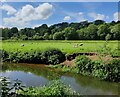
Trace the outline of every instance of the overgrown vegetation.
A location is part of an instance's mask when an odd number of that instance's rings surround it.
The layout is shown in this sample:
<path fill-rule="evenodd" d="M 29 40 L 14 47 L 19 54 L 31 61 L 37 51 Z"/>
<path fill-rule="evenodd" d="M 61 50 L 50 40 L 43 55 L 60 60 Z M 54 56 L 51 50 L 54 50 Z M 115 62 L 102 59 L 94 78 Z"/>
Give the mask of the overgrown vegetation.
<path fill-rule="evenodd" d="M 22 85 L 21 81 L 17 79 L 12 82 L 10 81 L 11 80 L 6 77 L 0 77 L 1 91 L 1 95 L 0 93 L 1 97 L 16 97 L 20 96 L 17 92 L 18 90 L 22 90 L 22 92 L 24 87 L 26 87 Z"/>
<path fill-rule="evenodd" d="M 72 96 L 76 95 L 80 95 L 74 91 L 68 86 L 67 86 L 62 82 L 58 80 L 54 80 L 52 81 L 48 84 L 42 87 L 31 88 L 30 86 L 30 88 L 26 88 L 24 91 L 23 93 L 23 91 L 19 91 L 19 93 L 24 95 L 28 97 L 29 96 L 33 95 L 34 96 L 38 96 L 36 97 L 44 95 L 47 96 L 51 96 L 62 97 L 66 97 L 67 96 L 68 97 L 72 95 Z"/>
<path fill-rule="evenodd" d="M 118 59 L 113 59 L 109 61 L 106 61 L 108 62 L 98 59 L 100 60 L 94 60 L 94 61 L 90 59 L 84 55 L 82 55 L 75 58 L 75 65 L 74 65 L 70 67 L 66 65 L 60 65 L 60 64 L 53 66 L 51 65 L 47 67 L 51 68 L 55 68 L 61 70 L 63 71 L 61 72 L 70 72 L 80 74 L 85 76 L 89 76 L 99 78 L 100 80 L 104 80 L 114 82 L 120 82 L 119 75 L 120 64 L 120 60 Z"/>
<path fill-rule="evenodd" d="M 26 28 L 18 30 L 18 28 L 17 27 L 7 28 L 0 28 L 2 31 L 2 39 L 5 40 L 9 39 L 16 40 L 107 40 L 105 39 L 112 40 L 119 40 L 120 38 L 120 24 L 119 20 L 118 22 L 113 21 L 109 23 L 104 22 L 106 21 L 100 20 L 96 20 L 92 22 L 85 21 L 78 23 L 69 23 L 65 22 L 52 25 L 49 27 L 45 24 L 42 25 L 38 27 L 32 28 Z"/>
<path fill-rule="evenodd" d="M 76 65 L 79 69 L 79 73 L 83 75 L 89 75 L 95 77 L 99 77 L 97 78 L 109 81 L 118 82 L 120 81 L 119 78 L 120 61 L 119 59 L 112 59 L 112 60 L 108 62 L 100 61 L 102 60 L 92 61 L 88 58 L 84 56 L 78 56 L 75 60 Z"/>
<path fill-rule="evenodd" d="M 49 83 L 46 85 L 42 87 L 31 87 L 25 88 L 25 85 L 23 88 L 22 83 L 21 81 L 17 79 L 16 81 L 15 79 L 14 85 L 13 83 L 9 81 L 9 79 L 5 77 L 1 77 L 1 81 L 2 89 L 1 87 L 2 94 L 1 92 L 1 97 L 39 97 L 43 96 L 41 97 L 48 96 L 63 97 L 68 97 L 72 95 L 72 96 L 77 95 L 81 96 L 79 95 L 81 94 L 79 94 L 74 91 L 68 86 L 67 86 L 62 82 L 59 80 L 54 80 Z M 11 85 L 12 83 L 13 85 Z"/>
<path fill-rule="evenodd" d="M 38 63 L 36 64 L 40 63 L 43 64 L 41 63 L 46 64 L 51 64 L 53 65 L 58 64 L 64 61 L 65 59 L 65 54 L 63 54 L 60 50 L 56 49 L 46 49 L 48 50 L 40 51 L 29 52 L 25 52 L 23 53 L 18 51 L 12 52 L 7 52 L 3 50 L 1 51 L 2 59 L 3 61 L 17 63 Z"/>

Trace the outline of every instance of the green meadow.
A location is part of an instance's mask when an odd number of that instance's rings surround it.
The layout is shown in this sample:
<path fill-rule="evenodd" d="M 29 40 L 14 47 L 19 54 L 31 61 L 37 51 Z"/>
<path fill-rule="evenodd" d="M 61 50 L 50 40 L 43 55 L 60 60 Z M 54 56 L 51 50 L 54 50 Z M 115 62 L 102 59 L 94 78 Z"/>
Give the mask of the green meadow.
<path fill-rule="evenodd" d="M 117 52 L 118 46 L 118 41 L 109 41 L 106 43 L 106 41 L 92 41 L 94 40 L 90 41 L 57 41 L 53 40 L 55 41 L 50 40 L 40 41 L 35 41 L 29 40 L 31 41 L 4 41 L 0 42 L 1 46 L 2 44 L 1 49 L 4 49 L 5 51 L 12 52 L 16 51 L 25 52 L 39 51 L 43 51 L 43 50 L 51 48 L 55 48 L 59 49 L 63 52 L 69 54 L 75 53 L 86 52 L 98 52 L 98 51 L 103 49 L 104 48 L 110 49 L 113 53 Z M 106 48 L 105 45 L 105 43 L 106 44 Z M 82 43 L 82 47 L 81 45 Z"/>

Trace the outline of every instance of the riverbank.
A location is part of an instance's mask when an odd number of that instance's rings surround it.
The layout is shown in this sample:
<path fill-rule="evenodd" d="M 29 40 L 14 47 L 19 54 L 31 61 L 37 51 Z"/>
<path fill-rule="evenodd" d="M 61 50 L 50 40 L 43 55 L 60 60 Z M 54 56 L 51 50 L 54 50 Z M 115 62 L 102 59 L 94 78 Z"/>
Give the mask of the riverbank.
<path fill-rule="evenodd" d="M 120 60 L 118 59 L 109 59 L 108 57 L 108 60 L 104 59 L 105 60 L 91 60 L 88 56 L 87 58 L 84 54 L 83 56 L 79 56 L 74 59 L 76 60 L 68 61 L 67 61 L 61 64 L 55 65 L 56 66 L 50 65 L 46 67 L 50 68 L 54 68 L 59 70 L 63 72 L 70 72 L 80 74 L 85 76 L 89 76 L 99 78 L 97 79 L 102 80 L 116 82 L 120 82 L 119 76 Z"/>
<path fill-rule="evenodd" d="M 53 80 L 58 80 L 62 81 L 65 85 L 69 86 L 78 93 L 82 95 L 118 95 L 118 83 L 115 82 L 103 81 L 98 80 L 98 78 L 94 78 L 89 76 L 83 76 L 79 74 L 68 72 L 62 72 L 59 70 L 55 68 L 47 68 L 45 67 L 49 65 L 40 64 L 36 64 L 18 63 L 3 63 L 2 67 L 2 71 L 0 72 L 0 76 L 9 77 L 11 81 L 17 79 L 21 80 L 26 87 L 42 87 L 47 84 Z"/>
<path fill-rule="evenodd" d="M 0 55 L 4 56 L 2 58 L 3 62 L 7 62 L 22 63 L 28 63 L 45 64 L 49 65 L 52 64 L 52 66 L 47 66 L 53 68 L 58 68 L 62 70 L 60 71 L 67 72 L 72 72 L 80 74 L 85 76 L 89 76 L 96 77 L 101 80 L 111 81 L 114 82 L 118 82 L 120 81 L 118 77 L 119 77 L 119 74 L 120 62 L 119 58 L 113 58 L 109 56 L 110 57 L 106 58 L 107 55 L 103 55 L 105 56 L 99 54 L 97 55 L 98 59 L 95 60 L 95 58 L 90 58 L 90 56 L 82 55 L 75 56 L 75 61 L 72 62 L 71 65 L 66 65 L 66 63 L 69 64 L 69 62 L 67 62 L 67 59 L 64 53 L 57 49 L 48 49 L 41 52 L 40 50 L 39 52 L 37 51 L 29 53 L 27 52 L 23 53 L 19 52 L 11 52 L 2 51 L 2 54 Z M 62 64 L 60 63 L 65 62 Z M 67 57 L 69 57 L 68 55 Z M 72 57 L 71 55 L 70 57 Z"/>
<path fill-rule="evenodd" d="M 1 90 L 2 90 L 1 93 L 1 97 L 38 97 L 51 96 L 64 97 L 73 95 L 74 97 L 74 95 L 82 97 L 80 95 L 80 94 L 72 90 L 70 86 L 65 85 L 64 83 L 59 80 L 53 80 L 47 84 L 41 87 L 37 86 L 39 87 L 27 87 L 27 88 L 23 85 L 22 81 L 21 81 L 17 79 L 13 81 L 8 81 L 10 80 L 6 77 L 0 77 L 1 85 L 2 85 Z"/>

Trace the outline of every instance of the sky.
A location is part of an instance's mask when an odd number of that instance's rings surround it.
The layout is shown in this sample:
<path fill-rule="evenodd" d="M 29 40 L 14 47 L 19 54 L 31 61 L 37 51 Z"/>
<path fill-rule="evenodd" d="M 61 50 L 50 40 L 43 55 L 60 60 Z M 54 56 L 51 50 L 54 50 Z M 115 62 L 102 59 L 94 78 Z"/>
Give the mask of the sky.
<path fill-rule="evenodd" d="M 118 2 L 2 2 L 0 5 L 0 11 L 2 15 L 0 15 L 1 16 L 2 16 L 0 24 L 0 27 L 19 27 L 17 28 L 33 27 L 31 28 L 37 27 L 43 24 L 47 24 L 49 26 L 53 24 L 64 22 L 70 22 L 68 23 L 75 22 L 79 22 L 87 20 L 90 21 L 99 20 L 97 19 L 103 20 L 107 22 L 116 21 L 118 20 L 118 14 L 120 15 L 118 11 Z"/>

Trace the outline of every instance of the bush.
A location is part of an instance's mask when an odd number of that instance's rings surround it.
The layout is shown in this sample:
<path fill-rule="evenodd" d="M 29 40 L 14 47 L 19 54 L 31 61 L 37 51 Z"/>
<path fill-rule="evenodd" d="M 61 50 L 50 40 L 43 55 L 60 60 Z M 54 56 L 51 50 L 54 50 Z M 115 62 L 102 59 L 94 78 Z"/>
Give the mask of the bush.
<path fill-rule="evenodd" d="M 93 76 L 98 77 L 101 79 L 115 82 L 119 82 L 119 74 L 120 64 L 120 60 L 116 59 L 111 60 L 109 63 L 105 63 L 98 61 L 100 62 L 94 62 L 93 66 L 94 64 L 93 71 L 92 72 Z"/>
<path fill-rule="evenodd" d="M 73 96 L 76 95 L 80 95 L 74 91 L 68 86 L 67 86 L 62 82 L 58 80 L 54 80 L 52 81 L 48 84 L 42 87 L 38 87 L 32 88 L 32 87 L 24 89 L 24 91 L 19 91 L 19 93 L 23 95 L 28 97 L 35 96 L 35 97 L 38 96 L 36 97 L 45 96 L 50 96 L 61 97 L 65 97 L 73 95 Z"/>
<path fill-rule="evenodd" d="M 42 59 L 43 63 L 48 64 L 54 64 L 52 65 L 58 64 L 64 61 L 65 60 L 65 56 L 60 50 L 56 49 L 47 49 L 49 50 L 44 50 L 46 51 L 42 52 L 41 57 L 41 61 Z"/>
<path fill-rule="evenodd" d="M 3 61 L 11 62 L 16 63 L 35 63 L 44 64 L 42 63 L 47 64 L 54 64 L 52 65 L 58 64 L 64 61 L 65 60 L 65 56 L 60 50 L 56 49 L 49 49 L 42 52 L 40 51 L 31 52 L 27 53 L 29 52 L 24 52 L 24 53 L 17 51 L 13 52 L 9 52 L 9 53 L 5 51 L 0 51 L 1 55 L 2 55 L 1 58 Z"/>
<path fill-rule="evenodd" d="M 84 75 L 86 75 L 86 73 L 91 74 L 92 72 L 92 67 L 91 60 L 89 58 L 84 55 L 80 56 L 79 56 L 75 58 L 75 62 L 77 66 L 79 69 L 79 73 L 80 73 Z"/>
<path fill-rule="evenodd" d="M 120 77 L 119 79 L 120 76 L 119 75 L 120 71 L 119 73 L 120 67 L 120 60 L 118 59 L 114 59 L 109 62 L 111 63 L 108 63 L 106 67 L 107 69 L 107 74 L 108 72 L 106 79 L 107 80 L 111 80 L 116 82 L 120 82 Z"/>
<path fill-rule="evenodd" d="M 8 54 L 5 50 L 0 50 L 0 58 L 2 61 L 6 61 L 6 57 L 7 59 L 9 55 Z"/>
<path fill-rule="evenodd" d="M 20 89 L 22 92 L 24 87 L 26 87 L 22 85 L 21 81 L 17 79 L 12 82 L 11 82 L 9 78 L 5 77 L 0 77 L 0 80 L 1 84 L 0 82 L 1 86 L 1 97 L 20 97 L 22 96 L 18 95 L 17 91 L 19 91 Z"/>
<path fill-rule="evenodd" d="M 76 57 L 75 61 L 76 65 L 79 70 L 79 73 L 83 75 L 89 75 L 94 77 L 98 77 L 100 79 L 110 81 L 116 82 L 120 82 L 119 77 L 120 61 L 119 59 L 114 59 L 109 62 L 104 62 L 100 60 L 92 61 L 88 58 L 85 56 L 80 56 Z"/>

